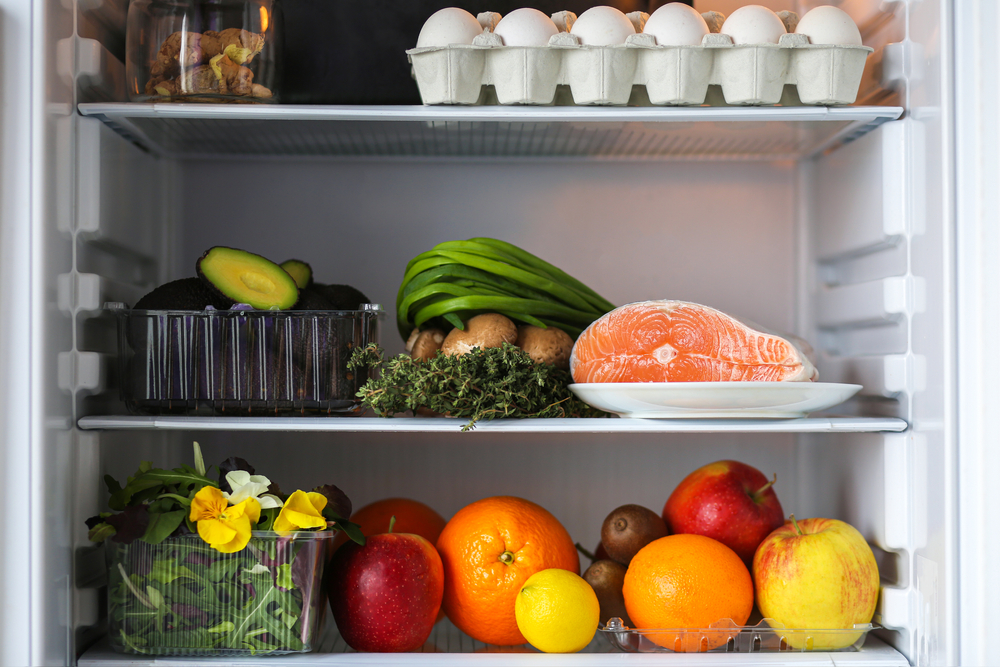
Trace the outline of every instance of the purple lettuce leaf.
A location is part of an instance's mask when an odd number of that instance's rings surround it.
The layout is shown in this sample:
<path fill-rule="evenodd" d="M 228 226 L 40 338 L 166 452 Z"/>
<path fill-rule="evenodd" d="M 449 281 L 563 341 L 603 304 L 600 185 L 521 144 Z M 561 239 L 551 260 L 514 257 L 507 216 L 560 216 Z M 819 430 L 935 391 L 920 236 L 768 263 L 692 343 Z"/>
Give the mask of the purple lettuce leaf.
<path fill-rule="evenodd" d="M 336 486 L 328 484 L 314 488 L 313 492 L 321 494 L 327 498 L 327 504 L 323 511 L 323 515 L 328 519 L 349 519 L 352 511 L 352 504 L 350 500 L 344 492 Z"/>
<path fill-rule="evenodd" d="M 205 611 L 195 606 L 181 603 L 173 603 L 170 608 L 175 614 L 193 622 L 193 627 L 203 627 L 207 625 L 209 620 L 209 614 Z"/>
<path fill-rule="evenodd" d="M 107 517 L 105 522 L 115 528 L 116 533 L 110 538 L 114 541 L 124 544 L 129 544 L 145 535 L 149 522 L 149 516 L 146 505 L 127 506 L 123 512 Z"/>

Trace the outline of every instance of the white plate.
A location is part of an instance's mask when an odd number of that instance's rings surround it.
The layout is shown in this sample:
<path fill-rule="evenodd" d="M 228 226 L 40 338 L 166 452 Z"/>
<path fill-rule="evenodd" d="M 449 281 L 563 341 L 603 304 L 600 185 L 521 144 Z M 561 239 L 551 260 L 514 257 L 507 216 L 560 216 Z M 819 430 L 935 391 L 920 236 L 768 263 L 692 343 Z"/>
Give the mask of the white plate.
<path fill-rule="evenodd" d="M 738 418 L 782 419 L 803 417 L 812 412 L 826 409 L 842 403 L 862 389 L 862 385 L 850 384 L 807 382 L 678 382 L 674 383 L 584 383 L 570 384 L 569 388 L 577 397 L 594 407 L 629 418 L 670 419 Z"/>

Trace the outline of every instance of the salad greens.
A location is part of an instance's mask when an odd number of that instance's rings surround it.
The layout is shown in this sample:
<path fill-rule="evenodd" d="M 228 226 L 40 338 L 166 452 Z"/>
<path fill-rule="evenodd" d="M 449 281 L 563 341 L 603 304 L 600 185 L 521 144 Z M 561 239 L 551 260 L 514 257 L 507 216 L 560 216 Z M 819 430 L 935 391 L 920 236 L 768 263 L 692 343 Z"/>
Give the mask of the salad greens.
<path fill-rule="evenodd" d="M 183 465 L 170 470 L 155 468 L 147 461 L 123 484 L 106 475 L 110 510 L 88 520 L 89 536 L 93 542 L 106 542 L 109 565 L 109 635 L 115 648 L 130 653 L 188 655 L 285 653 L 309 650 L 326 604 L 322 581 L 328 545 L 336 529 L 362 545 L 366 541 L 358 526 L 345 519 L 351 515 L 351 502 L 342 490 L 330 484 L 286 495 L 242 458 L 232 457 L 219 465 L 217 479 L 205 466 L 199 445 L 194 443 L 194 466 Z"/>
<path fill-rule="evenodd" d="M 127 545 L 112 542 L 109 575 L 109 622 L 113 643 L 130 653 L 162 653 L 164 648 L 175 654 L 287 653 L 308 650 L 315 639 L 316 621 L 324 614 L 326 600 L 321 584 L 327 540 L 253 536 L 245 550 L 222 555 L 193 534 L 153 546 L 140 541 Z"/>

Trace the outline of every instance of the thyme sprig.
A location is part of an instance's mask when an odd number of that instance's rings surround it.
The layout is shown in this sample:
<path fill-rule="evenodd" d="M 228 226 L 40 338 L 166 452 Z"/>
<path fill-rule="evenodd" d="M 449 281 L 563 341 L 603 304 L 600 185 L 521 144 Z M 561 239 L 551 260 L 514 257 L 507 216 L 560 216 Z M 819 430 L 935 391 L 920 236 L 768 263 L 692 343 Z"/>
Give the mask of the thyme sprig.
<path fill-rule="evenodd" d="M 376 345 L 356 349 L 348 366 L 353 369 L 381 367 L 381 376 L 370 378 L 357 394 L 364 405 L 382 417 L 422 409 L 470 421 L 461 429 L 468 432 L 478 421 L 502 418 L 538 418 L 601 417 L 606 415 L 575 398 L 566 386 L 573 381 L 568 372 L 549 365 L 537 364 L 521 349 L 506 343 L 500 348 L 476 349 L 462 356 L 438 355 L 431 360 L 417 361 L 404 354 L 384 360 L 382 350 Z"/>

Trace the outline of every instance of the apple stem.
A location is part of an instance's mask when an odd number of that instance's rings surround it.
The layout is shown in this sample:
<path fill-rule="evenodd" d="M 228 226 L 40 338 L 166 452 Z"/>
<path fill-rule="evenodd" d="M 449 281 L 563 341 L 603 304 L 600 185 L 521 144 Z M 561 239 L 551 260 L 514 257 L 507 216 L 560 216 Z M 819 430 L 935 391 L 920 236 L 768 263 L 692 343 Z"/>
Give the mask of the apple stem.
<path fill-rule="evenodd" d="M 592 561 L 596 561 L 596 557 L 592 553 L 588 551 L 578 542 L 574 544 L 578 551 Z"/>
<path fill-rule="evenodd" d="M 790 520 L 792 523 L 795 529 L 799 535 L 804 535 L 795 518 L 795 514 L 791 514 L 790 516 Z"/>
<path fill-rule="evenodd" d="M 396 517 L 393 515 L 390 520 L 389 525 L 388 533 L 391 534 L 393 530 L 394 525 L 396 521 Z"/>
<path fill-rule="evenodd" d="M 752 494 L 751 498 L 755 502 L 760 502 L 764 493 L 776 483 L 776 473 L 774 473 L 773 479 L 767 483 L 762 487 Z"/>

